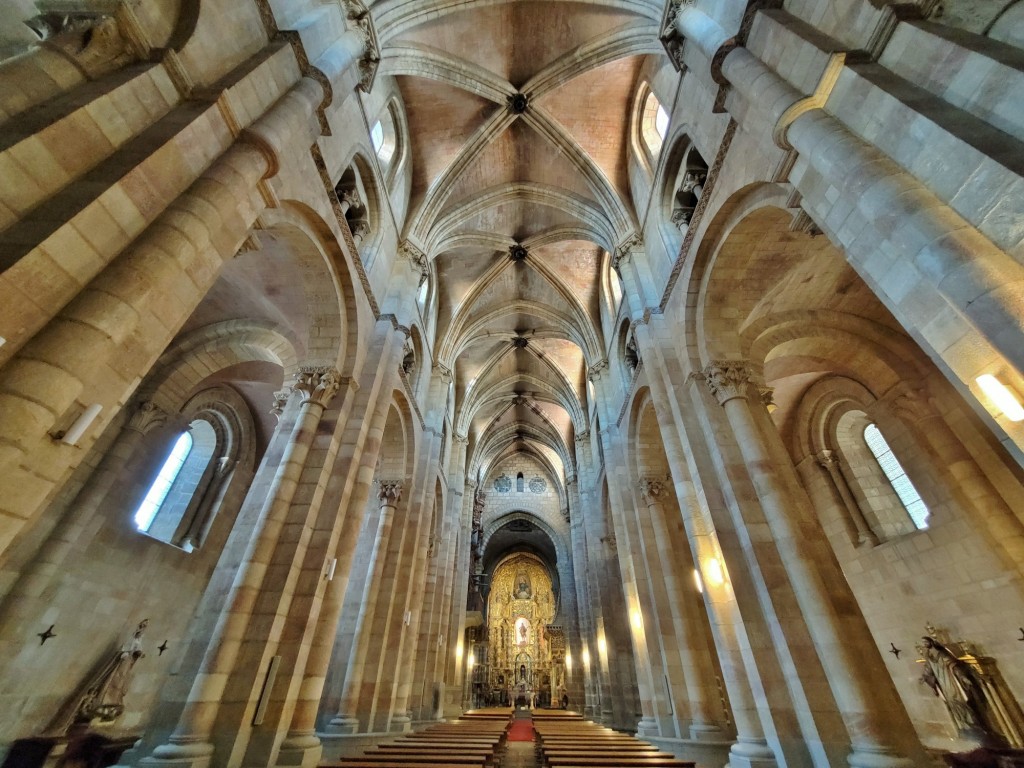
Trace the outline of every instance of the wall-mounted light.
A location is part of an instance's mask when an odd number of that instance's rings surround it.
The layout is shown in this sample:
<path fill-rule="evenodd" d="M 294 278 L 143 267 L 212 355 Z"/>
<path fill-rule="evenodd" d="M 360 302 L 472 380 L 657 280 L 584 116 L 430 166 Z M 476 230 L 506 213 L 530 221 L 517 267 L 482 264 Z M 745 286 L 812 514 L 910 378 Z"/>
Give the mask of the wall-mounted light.
<path fill-rule="evenodd" d="M 1012 422 L 1018 422 L 1024 420 L 1024 408 L 1010 389 L 991 374 L 985 374 L 976 378 L 976 381 L 983 391 L 993 402 L 1000 411 Z"/>
<path fill-rule="evenodd" d="M 455 651 L 455 655 L 458 662 L 461 662 L 463 655 L 464 651 L 461 639 L 457 644 Z"/>
<path fill-rule="evenodd" d="M 693 574 L 696 587 L 698 592 L 702 594 L 704 590 L 702 578 L 700 572 L 697 568 L 694 568 Z"/>
<path fill-rule="evenodd" d="M 472 653 L 470 653 L 467 658 L 467 669 L 471 671 L 475 665 L 475 655 Z"/>
<path fill-rule="evenodd" d="M 711 557 L 706 560 L 704 564 L 704 580 L 713 588 L 721 587 L 725 582 L 725 576 L 723 566 L 717 558 Z"/>
<path fill-rule="evenodd" d="M 334 577 L 337 564 L 337 558 L 331 558 L 327 563 L 327 565 L 325 577 L 328 582 L 332 581 Z"/>
<path fill-rule="evenodd" d="M 639 608 L 635 608 L 630 612 L 631 623 L 635 631 L 639 631 L 643 629 L 643 619 Z"/>
<path fill-rule="evenodd" d="M 598 637 L 597 641 L 599 654 L 606 659 L 608 654 L 608 649 L 606 640 L 602 632 Z"/>
<path fill-rule="evenodd" d="M 585 646 L 582 651 L 581 656 L 582 662 L 585 668 L 589 668 L 590 664 L 590 657 L 588 649 Z"/>
<path fill-rule="evenodd" d="M 412 612 L 409 610 L 407 610 L 404 615 L 404 626 L 410 626 L 412 618 Z"/>
<path fill-rule="evenodd" d="M 565 667 L 567 672 L 571 671 L 572 667 L 572 658 L 571 654 L 567 650 L 565 657 Z"/>
<path fill-rule="evenodd" d="M 92 424 L 102 410 L 102 405 L 98 404 L 92 404 L 83 411 L 71 426 L 60 438 L 61 442 L 74 447 Z"/>

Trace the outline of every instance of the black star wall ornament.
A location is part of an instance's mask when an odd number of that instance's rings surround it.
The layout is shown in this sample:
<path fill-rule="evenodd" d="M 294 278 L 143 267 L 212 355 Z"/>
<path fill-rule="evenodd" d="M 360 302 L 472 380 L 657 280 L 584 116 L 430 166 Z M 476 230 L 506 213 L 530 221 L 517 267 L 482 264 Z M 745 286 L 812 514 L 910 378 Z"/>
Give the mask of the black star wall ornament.
<path fill-rule="evenodd" d="M 162 656 L 163 652 L 167 651 L 168 645 L 166 638 L 161 645 L 157 647 L 159 657 Z"/>
<path fill-rule="evenodd" d="M 1019 630 L 1021 634 L 1021 638 L 1017 638 L 1018 640 L 1019 641 L 1024 642 L 1024 627 L 1020 627 Z"/>
<path fill-rule="evenodd" d="M 898 659 L 903 650 L 899 649 L 891 642 L 890 645 L 890 650 L 887 652 L 891 653 Z"/>
<path fill-rule="evenodd" d="M 40 637 L 40 645 L 42 646 L 47 640 L 56 636 L 57 635 L 53 631 L 55 625 L 51 624 L 49 628 L 44 631 L 46 632 L 37 633 L 37 636 Z"/>

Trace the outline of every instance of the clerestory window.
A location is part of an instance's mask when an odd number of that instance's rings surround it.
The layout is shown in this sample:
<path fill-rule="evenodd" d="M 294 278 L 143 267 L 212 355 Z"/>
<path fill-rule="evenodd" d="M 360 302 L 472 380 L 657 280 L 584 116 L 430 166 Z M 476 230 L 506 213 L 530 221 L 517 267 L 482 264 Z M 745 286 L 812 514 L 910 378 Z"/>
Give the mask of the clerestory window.
<path fill-rule="evenodd" d="M 875 424 L 867 424 L 863 434 L 865 442 L 914 525 L 919 530 L 928 527 L 929 510 L 878 428 Z"/>
<path fill-rule="evenodd" d="M 189 426 L 189 430 L 178 436 L 133 516 L 137 529 L 151 537 L 189 551 L 199 545 L 216 505 L 203 505 L 204 496 L 218 493 L 219 483 L 214 480 L 221 477 L 220 467 L 214 460 L 218 442 L 217 434 L 211 423 L 203 419 L 196 419 Z"/>

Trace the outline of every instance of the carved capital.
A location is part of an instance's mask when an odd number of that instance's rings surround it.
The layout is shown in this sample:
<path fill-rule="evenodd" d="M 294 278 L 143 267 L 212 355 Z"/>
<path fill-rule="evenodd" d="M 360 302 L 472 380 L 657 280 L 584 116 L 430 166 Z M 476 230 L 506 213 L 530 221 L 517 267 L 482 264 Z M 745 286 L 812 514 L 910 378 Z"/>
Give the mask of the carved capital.
<path fill-rule="evenodd" d="M 576 443 L 583 443 L 588 442 L 590 438 L 590 434 L 589 430 L 576 434 L 574 439 Z"/>
<path fill-rule="evenodd" d="M 360 76 L 359 88 L 368 94 L 372 89 L 380 59 L 380 49 L 371 14 L 366 5 L 360 0 L 343 0 L 349 22 L 362 39 L 363 45 L 363 51 L 359 60 Z"/>
<path fill-rule="evenodd" d="M 611 554 L 615 554 L 617 551 L 617 543 L 616 538 L 614 534 L 609 535 L 601 539 L 602 543 L 605 544 Z"/>
<path fill-rule="evenodd" d="M 393 506 L 397 505 L 402 496 L 404 488 L 404 483 L 400 480 L 387 480 L 381 479 L 377 481 L 378 485 L 378 499 L 382 506 Z"/>
<path fill-rule="evenodd" d="M 714 361 L 704 368 L 703 374 L 705 382 L 719 403 L 723 405 L 730 400 L 745 396 L 747 384 L 751 381 L 751 373 L 748 365 L 742 361 Z"/>
<path fill-rule="evenodd" d="M 142 401 L 128 420 L 127 427 L 144 435 L 155 428 L 161 427 L 167 423 L 169 417 L 168 413 L 151 401 Z"/>
<path fill-rule="evenodd" d="M 435 362 L 433 367 L 439 377 L 446 383 L 450 383 L 453 379 L 453 373 L 451 369 L 440 363 Z"/>
<path fill-rule="evenodd" d="M 427 256 L 418 248 L 409 241 L 405 239 L 400 245 L 398 251 L 399 256 L 409 262 L 411 267 L 420 274 L 420 286 L 429 277 L 429 266 Z"/>
<path fill-rule="evenodd" d="M 925 387 L 919 384 L 903 381 L 890 389 L 884 394 L 880 401 L 893 415 L 908 424 L 918 424 L 929 419 L 937 417 L 936 411 L 932 408 L 930 395 Z"/>
<path fill-rule="evenodd" d="M 293 391 L 292 387 L 286 385 L 286 387 L 273 393 L 273 402 L 269 412 L 279 420 L 281 416 L 289 398 Z"/>
<path fill-rule="evenodd" d="M 336 369 L 327 367 L 302 367 L 296 375 L 294 388 L 304 394 L 303 403 L 310 403 L 324 407 L 327 407 L 342 385 L 342 377 Z"/>
<path fill-rule="evenodd" d="M 590 366 L 587 375 L 589 380 L 593 382 L 597 379 L 608 366 L 608 360 L 605 358 L 596 362 Z"/>
<path fill-rule="evenodd" d="M 659 478 L 642 478 L 639 483 L 640 490 L 645 502 L 650 505 L 657 503 L 664 492 L 664 482 Z"/>
<path fill-rule="evenodd" d="M 633 250 L 642 248 L 643 244 L 642 237 L 638 234 L 634 233 L 616 247 L 612 261 L 612 267 L 619 273 L 621 264 L 629 261 L 631 257 Z"/>
<path fill-rule="evenodd" d="M 813 456 L 822 468 L 831 473 L 834 469 L 838 468 L 839 460 L 834 451 L 828 449 L 824 449 Z"/>
<path fill-rule="evenodd" d="M 458 433 L 454 433 L 452 438 L 454 443 L 467 444 L 468 442 L 468 435 L 463 435 Z M 475 486 L 475 481 L 471 481 L 474 482 L 474 488 Z M 470 480 L 466 482 L 471 482 Z"/>

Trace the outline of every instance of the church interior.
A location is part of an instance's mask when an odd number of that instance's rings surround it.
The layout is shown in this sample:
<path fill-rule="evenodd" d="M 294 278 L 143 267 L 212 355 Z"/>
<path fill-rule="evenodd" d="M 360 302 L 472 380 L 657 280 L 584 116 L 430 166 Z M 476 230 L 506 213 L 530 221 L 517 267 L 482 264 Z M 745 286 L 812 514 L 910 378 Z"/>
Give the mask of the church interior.
<path fill-rule="evenodd" d="M 90 733 L 120 747 L 106 764 L 152 768 L 313 768 L 384 740 L 460 719 L 467 710 L 570 711 L 705 768 L 933 768 L 972 751 L 1024 766 L 1024 644 L 1024 1 L 984 0 L 3 0 L 0 18 L 0 757 L 8 767 L 85 768 L 68 749 Z"/>

